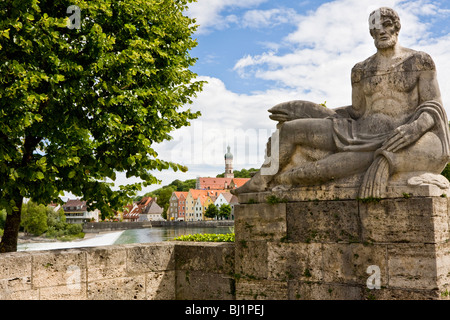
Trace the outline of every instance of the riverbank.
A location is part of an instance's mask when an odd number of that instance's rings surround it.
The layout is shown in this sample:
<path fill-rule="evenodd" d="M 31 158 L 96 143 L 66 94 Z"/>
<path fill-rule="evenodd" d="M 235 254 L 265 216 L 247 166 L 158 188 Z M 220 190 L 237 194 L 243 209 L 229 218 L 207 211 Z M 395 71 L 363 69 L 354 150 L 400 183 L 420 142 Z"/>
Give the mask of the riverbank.
<path fill-rule="evenodd" d="M 50 250 L 54 249 L 77 248 L 81 247 L 102 246 L 117 244 L 147 243 L 156 242 L 171 241 L 180 236 L 194 234 L 228 234 L 231 232 L 230 227 L 211 227 L 207 228 L 191 227 L 182 228 L 178 227 L 170 227 L 158 228 L 147 228 L 120 230 L 95 233 L 86 233 L 85 239 L 80 239 L 73 241 L 50 241 L 44 237 L 25 238 L 26 242 L 18 243 L 18 251 Z"/>
<path fill-rule="evenodd" d="M 206 228 L 229 227 L 234 227 L 234 220 L 213 220 L 211 221 L 157 221 L 135 222 L 88 222 L 83 225 L 83 231 L 85 234 L 92 233 L 96 233 L 104 231 L 112 231 L 133 229 L 166 227 L 173 228 Z"/>
<path fill-rule="evenodd" d="M 18 238 L 18 244 L 34 243 L 51 242 L 65 242 L 80 241 L 93 238 L 100 234 L 112 233 L 111 232 L 113 231 L 104 231 L 106 232 L 90 233 L 85 233 L 84 237 L 82 238 L 75 238 L 71 240 L 61 241 L 55 238 L 49 238 L 44 235 L 40 236 L 38 236 L 28 235 L 22 232 L 19 233 Z"/>
<path fill-rule="evenodd" d="M 23 242 L 18 241 L 18 251 L 52 250 L 57 249 L 63 249 L 83 247 L 89 247 L 111 245 L 121 236 L 124 231 L 117 231 L 113 232 L 103 232 L 95 234 L 88 234 L 83 238 L 73 240 L 69 241 L 60 241 L 43 237 L 34 237 L 33 239 L 29 238 L 22 239 Z"/>

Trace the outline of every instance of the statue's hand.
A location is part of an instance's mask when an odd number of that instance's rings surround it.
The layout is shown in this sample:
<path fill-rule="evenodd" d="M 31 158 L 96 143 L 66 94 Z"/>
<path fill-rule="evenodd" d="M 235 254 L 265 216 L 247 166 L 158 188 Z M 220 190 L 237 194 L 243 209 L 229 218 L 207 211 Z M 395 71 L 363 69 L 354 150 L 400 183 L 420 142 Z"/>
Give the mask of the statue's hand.
<path fill-rule="evenodd" d="M 381 148 L 389 152 L 396 152 L 401 149 L 417 141 L 423 134 L 423 133 L 418 127 L 415 122 L 403 125 L 395 129 L 393 134 L 386 140 Z"/>

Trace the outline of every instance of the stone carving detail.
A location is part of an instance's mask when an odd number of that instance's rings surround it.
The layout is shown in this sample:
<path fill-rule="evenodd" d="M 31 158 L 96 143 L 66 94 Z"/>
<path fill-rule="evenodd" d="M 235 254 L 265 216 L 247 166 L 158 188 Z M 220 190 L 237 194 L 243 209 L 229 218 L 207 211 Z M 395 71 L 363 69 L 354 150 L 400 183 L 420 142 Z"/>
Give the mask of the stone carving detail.
<path fill-rule="evenodd" d="M 359 198 L 384 196 L 391 176 L 404 176 L 403 185 L 413 186 L 431 184 L 444 188 L 448 187 L 448 180 L 440 175 L 450 158 L 450 143 L 447 117 L 443 107 L 434 63 L 429 54 L 402 47 L 398 43 L 398 35 L 401 27 L 398 15 L 393 9 L 383 7 L 373 12 L 369 18 L 370 33 L 378 50 L 374 55 L 354 66 L 351 72 L 352 105 L 331 109 L 312 102 L 299 100 L 282 103 L 269 109 L 271 119 L 277 121 L 277 131 L 267 144 L 266 159 L 259 173 L 243 186 L 235 190 L 235 194 L 273 190 L 287 190 L 295 187 L 319 185 L 328 183 L 359 187 Z"/>

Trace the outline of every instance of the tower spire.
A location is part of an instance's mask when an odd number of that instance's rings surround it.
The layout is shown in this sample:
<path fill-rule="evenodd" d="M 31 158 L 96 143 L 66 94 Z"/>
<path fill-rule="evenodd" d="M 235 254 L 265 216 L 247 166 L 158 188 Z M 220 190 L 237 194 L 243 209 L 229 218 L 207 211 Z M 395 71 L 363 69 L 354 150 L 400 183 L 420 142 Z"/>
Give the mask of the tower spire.
<path fill-rule="evenodd" d="M 230 146 L 227 147 L 227 152 L 224 157 L 225 159 L 225 172 L 224 177 L 227 178 L 234 178 L 233 165 L 233 156 L 230 151 Z"/>

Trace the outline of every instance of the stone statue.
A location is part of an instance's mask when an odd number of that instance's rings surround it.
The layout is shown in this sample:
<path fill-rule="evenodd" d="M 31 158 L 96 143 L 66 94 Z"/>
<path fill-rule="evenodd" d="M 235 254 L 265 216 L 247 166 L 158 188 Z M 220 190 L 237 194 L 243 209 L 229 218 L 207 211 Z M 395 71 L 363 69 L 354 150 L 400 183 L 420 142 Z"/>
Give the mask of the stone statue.
<path fill-rule="evenodd" d="M 335 109 L 331 109 L 308 101 L 292 101 L 280 104 L 269 110 L 271 119 L 278 121 L 277 131 L 268 143 L 266 161 L 256 175 L 242 187 L 234 190 L 235 194 L 273 190 L 285 190 L 299 186 L 309 186 L 330 183 L 356 183 L 361 198 L 382 196 L 391 180 L 399 179 L 406 185 L 435 184 L 442 188 L 448 188 L 448 180 L 440 175 L 449 160 L 449 135 L 448 124 L 436 76 L 435 64 L 428 54 L 402 47 L 398 44 L 398 36 L 401 26 L 398 14 L 392 9 L 383 7 L 371 13 L 369 19 L 370 33 L 374 40 L 377 51 L 374 55 L 354 66 L 351 73 L 352 95 L 352 105 Z M 275 165 L 276 170 L 272 172 L 267 168 Z"/>

